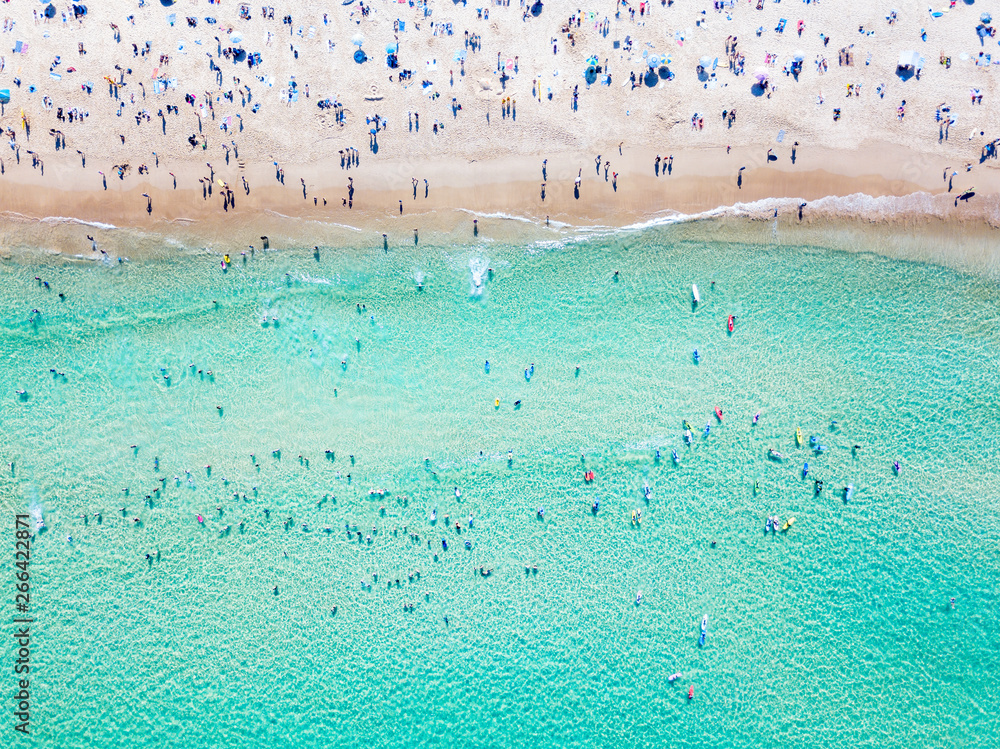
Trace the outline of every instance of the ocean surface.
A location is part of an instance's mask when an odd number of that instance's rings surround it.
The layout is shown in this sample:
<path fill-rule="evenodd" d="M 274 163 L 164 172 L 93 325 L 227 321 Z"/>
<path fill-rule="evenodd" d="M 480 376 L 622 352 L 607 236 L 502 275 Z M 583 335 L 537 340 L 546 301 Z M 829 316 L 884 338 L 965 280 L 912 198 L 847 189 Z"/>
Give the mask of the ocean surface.
<path fill-rule="evenodd" d="M 46 747 L 223 746 L 932 747 L 987 746 L 1000 736 L 998 585 L 1000 546 L 1000 289 L 995 280 L 868 253 L 785 246 L 778 240 L 701 242 L 666 227 L 569 243 L 381 246 L 236 254 L 228 271 L 207 251 L 121 264 L 23 256 L 0 263 L 0 502 L 12 557 L 14 512 L 43 518 L 31 556 L 32 744 Z M 7 572 L 4 619 L 13 620 L 13 573 Z M 765 533 L 769 516 L 794 524 Z M 4 694 L 15 688 L 5 661 Z"/>

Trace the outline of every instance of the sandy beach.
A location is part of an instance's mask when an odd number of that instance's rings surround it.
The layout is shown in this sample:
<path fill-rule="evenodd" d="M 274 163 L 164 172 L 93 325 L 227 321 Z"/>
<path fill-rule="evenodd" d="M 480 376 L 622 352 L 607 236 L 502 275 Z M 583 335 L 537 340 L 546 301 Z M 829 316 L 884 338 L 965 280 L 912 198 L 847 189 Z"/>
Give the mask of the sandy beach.
<path fill-rule="evenodd" d="M 272 6 L 235 0 L 3 1 L 0 20 L 0 515 L 7 518 L 6 693 L 8 746 L 120 749 L 147 747 L 554 747 L 558 749 L 995 746 L 997 697 L 1000 359 L 999 41 L 986 0 L 848 3 L 843 0 L 612 0 L 584 5 L 556 0 L 299 0 Z"/>
<path fill-rule="evenodd" d="M 479 218 L 482 228 L 507 216 L 574 226 L 627 226 L 671 216 L 774 216 L 796 221 L 842 218 L 878 223 L 944 221 L 990 229 L 1000 225 L 994 106 L 997 41 L 981 5 L 962 2 L 927 11 L 875 3 L 846 19 L 834 3 L 769 2 L 620 4 L 594 11 L 554 2 L 531 6 L 391 3 L 330 5 L 314 2 L 284 6 L 148 2 L 130 10 L 23 4 L 5 7 L 2 88 L 10 92 L 1 121 L 8 137 L 0 186 L 6 250 L 22 242 L 30 220 L 58 217 L 172 235 L 178 227 L 204 235 L 215 252 L 244 248 L 275 229 L 273 218 L 308 219 L 391 236 L 393 240 Z M 76 223 L 75 230 L 47 235 L 38 244 L 74 255 L 91 248 L 90 235 L 111 255 L 127 254 L 112 231 Z"/>

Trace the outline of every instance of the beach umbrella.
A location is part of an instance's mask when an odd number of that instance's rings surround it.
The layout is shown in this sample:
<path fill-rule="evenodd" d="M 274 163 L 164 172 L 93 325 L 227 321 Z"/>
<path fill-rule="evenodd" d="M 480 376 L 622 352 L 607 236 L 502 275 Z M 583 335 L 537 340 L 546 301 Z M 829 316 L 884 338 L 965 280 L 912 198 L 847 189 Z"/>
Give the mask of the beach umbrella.
<path fill-rule="evenodd" d="M 597 66 L 599 62 L 597 55 L 593 55 L 587 58 L 586 62 L 588 66 Z"/>
<path fill-rule="evenodd" d="M 395 43 L 389 43 L 386 47 L 386 54 L 395 54 L 398 49 L 398 45 Z"/>
<path fill-rule="evenodd" d="M 359 47 L 363 45 L 364 39 L 363 35 L 357 34 L 350 39 L 354 45 Z"/>
<path fill-rule="evenodd" d="M 703 68 L 708 69 L 712 64 L 712 58 L 708 56 L 702 56 L 699 61 L 699 65 Z"/>
<path fill-rule="evenodd" d="M 0 103 L 5 104 L 10 102 L 10 89 L 4 89 L 0 91 Z"/>
<path fill-rule="evenodd" d="M 230 36 L 230 42 L 234 44 L 239 44 L 243 39 L 242 35 L 238 33 L 235 33 Z"/>
<path fill-rule="evenodd" d="M 754 74 L 754 78 L 761 84 L 768 79 L 768 72 L 763 69 L 758 69 Z"/>
<path fill-rule="evenodd" d="M 648 66 L 653 69 L 658 68 L 660 64 L 660 59 L 656 56 L 650 56 L 647 60 Z"/>
<path fill-rule="evenodd" d="M 174 0 L 160 0 L 162 6 L 166 7 L 170 7 L 174 4 Z"/>
<path fill-rule="evenodd" d="M 797 50 L 794 55 L 793 61 L 800 62 L 804 61 L 804 52 L 800 50 Z"/>
<path fill-rule="evenodd" d="M 466 60 L 466 52 L 463 50 L 458 50 L 454 53 L 453 60 L 459 62 Z"/>
<path fill-rule="evenodd" d="M 984 23 L 989 23 L 992 21 L 992 17 L 990 13 L 986 12 L 981 15 L 981 21 Z"/>

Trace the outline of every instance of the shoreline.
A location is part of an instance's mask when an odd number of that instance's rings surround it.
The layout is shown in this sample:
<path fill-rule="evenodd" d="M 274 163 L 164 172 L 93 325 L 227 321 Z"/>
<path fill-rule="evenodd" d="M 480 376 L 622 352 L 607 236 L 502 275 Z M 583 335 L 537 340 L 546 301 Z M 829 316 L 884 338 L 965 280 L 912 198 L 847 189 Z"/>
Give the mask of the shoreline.
<path fill-rule="evenodd" d="M 202 190 L 172 189 L 167 169 L 152 170 L 149 180 L 136 186 L 109 179 L 108 187 L 50 190 L 37 180 L 0 180 L 0 251 L 5 257 L 35 250 L 86 259 L 103 257 L 90 250 L 89 234 L 110 257 L 147 258 L 175 248 L 200 248 L 219 254 L 239 252 L 269 236 L 271 247 L 380 245 L 383 232 L 391 246 L 412 244 L 415 228 L 423 241 L 473 242 L 473 219 L 478 222 L 479 237 L 513 241 L 566 240 L 603 230 L 616 231 L 690 222 L 772 220 L 776 209 L 781 225 L 812 235 L 819 226 L 874 228 L 892 248 L 870 247 L 873 251 L 1000 275 L 1000 257 L 977 245 L 994 238 L 1000 224 L 1000 169 L 977 170 L 975 198 L 955 205 L 955 199 L 971 180 L 961 174 L 950 194 L 941 179 L 943 158 L 916 155 L 902 166 L 889 145 L 881 144 L 847 152 L 800 149 L 794 165 L 785 146 L 778 161 L 767 163 L 762 149 L 695 149 L 675 152 L 671 175 L 654 176 L 652 162 L 656 155 L 645 149 L 624 149 L 616 188 L 593 168 L 586 175 L 586 154 L 568 152 L 549 158 L 545 200 L 541 200 L 541 158 L 524 157 L 479 161 L 455 159 L 424 164 L 382 162 L 341 171 L 338 165 L 311 165 L 290 173 L 308 173 L 306 200 L 295 186 L 277 184 L 270 165 L 233 165 L 217 172 L 212 196 L 204 200 Z M 197 184 L 197 166 L 171 168 L 180 183 Z M 233 186 L 236 208 L 223 211 L 219 180 Z M 409 174 L 429 174 L 427 197 L 421 180 L 414 200 Z M 355 185 L 353 210 L 341 206 L 349 176 Z M 579 198 L 574 197 L 574 180 L 579 169 L 584 169 Z M 247 196 L 240 185 L 241 175 L 257 186 Z M 747 165 L 740 188 L 736 184 L 737 164 Z M 154 212 L 147 216 L 143 192 L 150 196 Z M 79 186 L 78 175 L 59 183 Z M 960 245 L 972 243 L 973 252 L 962 252 Z"/>

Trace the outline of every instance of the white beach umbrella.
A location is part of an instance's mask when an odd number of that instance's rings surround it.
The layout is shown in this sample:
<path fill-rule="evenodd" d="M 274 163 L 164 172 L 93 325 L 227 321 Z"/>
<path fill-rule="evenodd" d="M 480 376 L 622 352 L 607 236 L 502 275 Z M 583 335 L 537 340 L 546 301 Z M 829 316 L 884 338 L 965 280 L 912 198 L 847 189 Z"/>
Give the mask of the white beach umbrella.
<path fill-rule="evenodd" d="M 350 39 L 354 45 L 360 47 L 364 43 L 364 38 L 362 34 L 357 34 Z"/>

